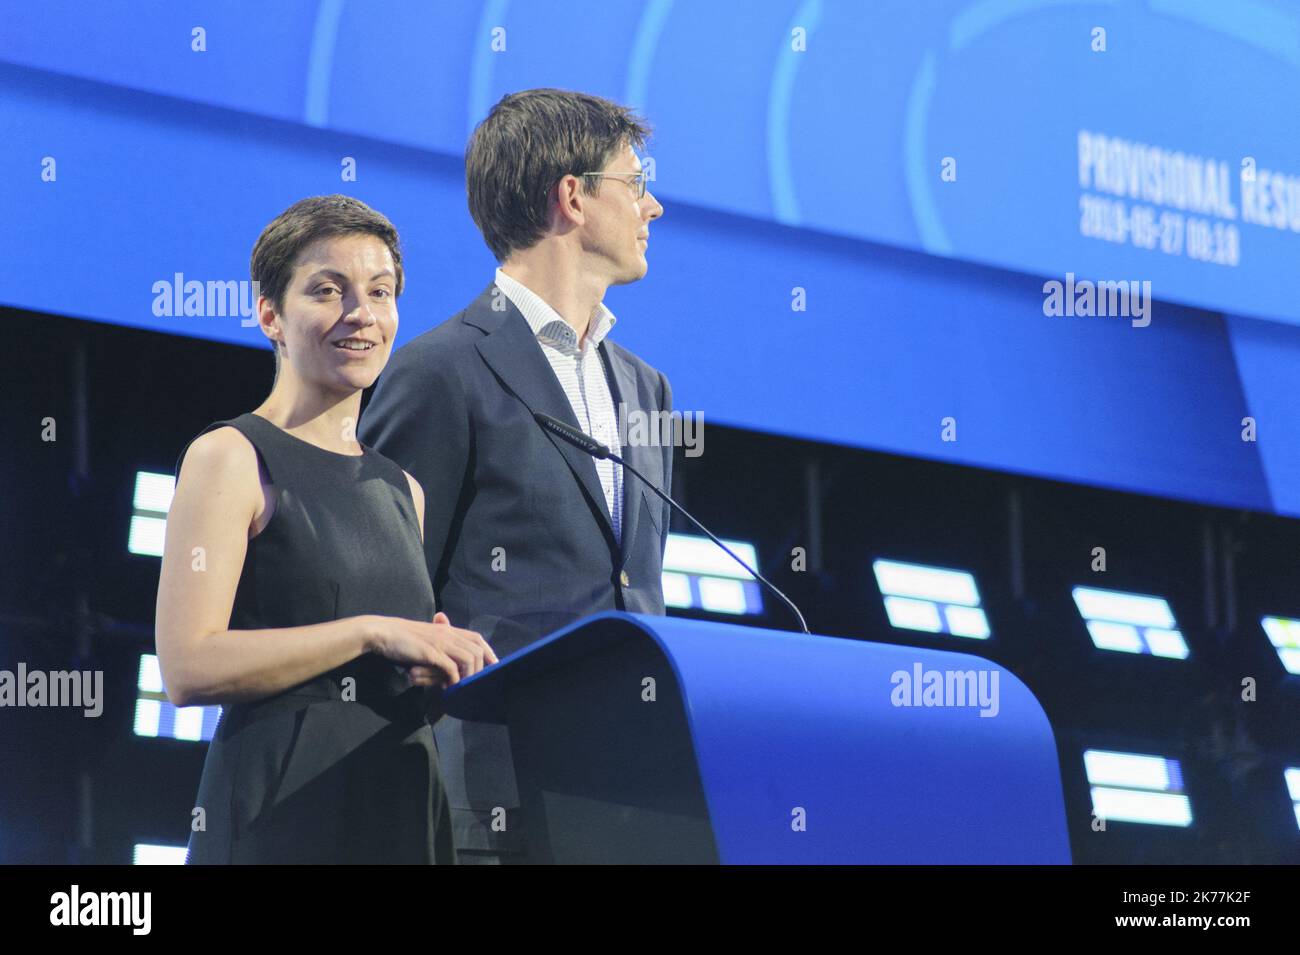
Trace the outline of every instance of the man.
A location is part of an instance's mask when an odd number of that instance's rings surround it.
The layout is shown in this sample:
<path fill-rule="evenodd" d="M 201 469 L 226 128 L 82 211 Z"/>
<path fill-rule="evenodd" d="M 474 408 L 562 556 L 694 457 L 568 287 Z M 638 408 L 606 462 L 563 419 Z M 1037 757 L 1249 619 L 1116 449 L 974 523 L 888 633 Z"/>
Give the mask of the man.
<path fill-rule="evenodd" d="M 662 615 L 661 565 L 671 517 L 668 508 L 633 476 L 608 460 L 599 462 L 536 424 L 534 413 L 543 412 L 589 433 L 662 487 L 671 483 L 670 443 L 620 448 L 618 416 L 670 412 L 671 390 L 665 376 L 607 338 L 616 318 L 601 302 L 608 287 L 633 282 L 645 276 L 649 225 L 664 212 L 649 190 L 635 149 L 643 147 L 649 131 L 629 109 L 591 95 L 541 88 L 503 97 L 473 133 L 465 154 L 469 211 L 499 263 L 494 280 L 468 308 L 396 352 L 363 417 L 360 438 L 397 462 L 423 485 L 426 497 L 425 556 L 439 606 L 457 626 L 478 631 L 504 656 L 585 615 L 612 609 Z M 460 861 L 516 862 L 526 850 L 506 729 L 443 717 L 435 726 Z"/>

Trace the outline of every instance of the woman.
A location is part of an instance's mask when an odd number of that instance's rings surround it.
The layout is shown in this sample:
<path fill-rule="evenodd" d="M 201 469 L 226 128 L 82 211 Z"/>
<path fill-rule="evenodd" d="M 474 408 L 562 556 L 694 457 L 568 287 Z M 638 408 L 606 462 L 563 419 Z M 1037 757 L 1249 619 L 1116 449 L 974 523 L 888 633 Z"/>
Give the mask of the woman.
<path fill-rule="evenodd" d="M 179 706 L 222 704 L 224 714 L 206 757 L 189 845 L 190 862 L 453 862 L 450 822 L 425 703 L 427 686 L 452 684 L 497 660 L 479 634 L 455 628 L 435 607 L 422 549 L 423 493 L 409 473 L 354 438 L 361 397 L 386 364 L 398 323 L 396 302 L 404 283 L 398 233 L 386 218 L 355 199 L 337 195 L 301 200 L 266 227 L 251 253 L 251 276 L 259 288 L 259 325 L 276 350 L 277 373 L 270 395 L 254 412 L 210 425 L 182 451 L 168 523 L 156 614 L 157 650 L 170 701 Z"/>

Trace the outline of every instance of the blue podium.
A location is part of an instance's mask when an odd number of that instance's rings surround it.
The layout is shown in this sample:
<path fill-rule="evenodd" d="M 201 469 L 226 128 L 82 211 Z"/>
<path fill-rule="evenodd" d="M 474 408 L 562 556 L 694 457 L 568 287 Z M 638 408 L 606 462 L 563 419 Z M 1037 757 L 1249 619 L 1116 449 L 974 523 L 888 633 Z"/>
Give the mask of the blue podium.
<path fill-rule="evenodd" d="M 506 724 L 510 736 L 530 861 L 542 863 L 678 863 L 1067 864 L 1071 862 L 1055 740 L 1046 716 L 1027 686 L 995 663 L 970 655 L 691 620 L 611 612 L 587 618 L 502 660 L 446 693 L 446 710 L 459 718 Z"/>

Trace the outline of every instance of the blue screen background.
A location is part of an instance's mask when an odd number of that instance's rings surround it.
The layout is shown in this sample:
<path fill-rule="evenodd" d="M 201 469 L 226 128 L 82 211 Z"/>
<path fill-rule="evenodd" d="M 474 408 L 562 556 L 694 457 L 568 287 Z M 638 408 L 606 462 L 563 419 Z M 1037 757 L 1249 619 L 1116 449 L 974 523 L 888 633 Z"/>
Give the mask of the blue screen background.
<path fill-rule="evenodd" d="M 407 271 L 399 344 L 453 315 L 490 282 L 494 265 L 465 208 L 462 157 L 467 134 L 505 92 L 544 85 L 586 90 L 636 105 L 655 125 L 653 189 L 667 211 L 652 229 L 649 276 L 606 297 L 619 320 L 614 337 L 670 376 L 677 406 L 712 423 L 1203 502 L 1300 516 L 1300 436 L 1290 382 L 1300 350 L 1300 306 L 1293 291 L 1300 232 L 1244 220 L 1241 176 L 1247 168 L 1300 177 L 1300 114 L 1286 100 L 1300 78 L 1300 4 L 1259 0 L 1123 2 L 752 0 L 748 3 L 287 0 L 272 4 L 137 1 L 128 16 L 111 7 L 52 0 L 8 9 L 0 39 L 0 304 L 265 348 L 261 333 L 234 316 L 155 315 L 155 282 L 246 280 L 249 251 L 263 225 L 303 195 L 347 191 L 386 213 L 402 231 Z M 1241 258 L 1231 266 L 1081 234 L 1080 130 L 1226 163 L 1230 185 Z M 1077 278 L 1149 281 L 1156 303 L 1147 328 L 1121 318 L 1045 315 L 1043 283 Z M 1254 417 L 1258 440 L 1242 441 L 1244 417 Z M 956 441 L 942 441 L 944 419 L 954 420 Z M 207 49 L 191 49 L 197 26 Z M 350 158 L 357 180 L 340 176 Z"/>

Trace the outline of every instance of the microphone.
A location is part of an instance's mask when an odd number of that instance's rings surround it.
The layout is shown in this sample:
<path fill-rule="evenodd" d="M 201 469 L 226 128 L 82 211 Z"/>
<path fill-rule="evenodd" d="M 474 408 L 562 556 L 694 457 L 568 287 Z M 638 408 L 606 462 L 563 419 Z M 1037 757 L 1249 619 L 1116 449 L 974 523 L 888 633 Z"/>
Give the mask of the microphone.
<path fill-rule="evenodd" d="M 599 459 L 611 458 L 618 460 L 608 447 L 600 443 L 586 433 L 571 426 L 547 414 L 539 412 L 534 414 L 535 420 L 545 428 L 592 456 Z"/>
<path fill-rule="evenodd" d="M 803 633 L 811 635 L 803 615 L 795 604 L 779 589 L 738 556 L 717 537 L 667 494 L 619 456 L 584 432 L 545 413 L 536 412 L 533 417 L 542 427 L 597 459 L 609 459 L 619 464 L 634 475 L 660 498 L 685 517 L 756 579 L 764 585 L 792 610 Z"/>

